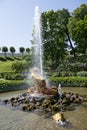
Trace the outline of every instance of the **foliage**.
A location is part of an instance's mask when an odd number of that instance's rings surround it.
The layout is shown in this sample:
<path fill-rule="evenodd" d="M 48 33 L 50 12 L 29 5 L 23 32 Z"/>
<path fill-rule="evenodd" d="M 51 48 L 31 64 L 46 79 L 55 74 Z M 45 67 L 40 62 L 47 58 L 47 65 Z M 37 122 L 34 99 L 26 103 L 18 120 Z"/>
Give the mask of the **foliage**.
<path fill-rule="evenodd" d="M 6 61 L 6 57 L 0 56 L 0 61 Z"/>
<path fill-rule="evenodd" d="M 68 27 L 67 26 L 70 16 L 71 18 L 69 11 L 68 10 L 63 8 L 62 10 L 58 10 L 57 13 L 58 25 L 60 29 L 60 31 L 62 31 L 64 35 L 65 33 L 66 39 L 65 37 L 64 41 L 67 41 L 67 46 L 71 46 L 70 47 L 72 51 L 72 55 L 73 53 L 74 57 L 76 57 L 75 50 L 73 46 L 72 41 L 70 36 Z M 71 45 L 68 45 L 69 44 Z"/>
<path fill-rule="evenodd" d="M 86 40 L 87 42 L 87 4 L 82 4 L 79 8 L 75 9 L 72 13 L 72 16 L 69 20 L 68 26 L 71 37 L 74 42 L 75 40 L 76 49 L 77 47 L 77 52 L 84 53 L 82 54 L 86 54 L 87 45 Z"/>
<path fill-rule="evenodd" d="M 23 80 L 24 79 L 23 75 L 22 75 L 18 73 L 19 74 L 15 74 L 13 78 L 16 80 Z"/>
<path fill-rule="evenodd" d="M 78 62 L 87 63 L 87 53 L 86 55 L 84 54 L 80 54 L 76 57 L 78 58 L 76 59 Z"/>
<path fill-rule="evenodd" d="M 13 75 L 13 72 L 4 72 L 0 73 L 0 78 L 2 79 L 6 79 L 11 80 Z"/>
<path fill-rule="evenodd" d="M 78 62 L 82 62 L 82 59 L 78 61 L 78 56 L 80 53 L 85 54 L 87 53 L 87 42 L 86 44 L 87 38 L 87 6 L 86 4 L 82 4 L 81 6 L 73 11 L 71 15 L 67 9 L 58 10 L 58 11 L 51 10 L 47 12 L 43 12 L 41 16 L 42 30 L 42 41 L 44 49 L 44 57 L 45 63 L 49 60 L 51 64 L 52 69 L 56 69 L 62 62 L 63 65 L 63 62 L 68 54 L 68 50 L 66 50 L 66 48 L 70 49 L 70 55 L 74 54 L 73 55 L 74 61 Z M 87 58 L 85 58 L 84 63 L 86 59 Z M 73 45 L 72 43 L 73 40 Z"/>
<path fill-rule="evenodd" d="M 30 51 L 30 48 L 26 48 L 26 51 L 29 55 Z"/>
<path fill-rule="evenodd" d="M 21 73 L 25 70 L 26 70 L 27 67 L 25 62 L 21 61 L 17 61 L 13 63 L 11 67 L 14 72 L 17 73 Z"/>
<path fill-rule="evenodd" d="M 61 12 L 59 12 L 61 11 L 55 12 L 52 10 L 51 10 L 47 12 L 43 12 L 42 15 L 41 19 L 42 25 L 42 39 L 43 37 L 42 41 L 44 44 L 43 43 L 44 49 L 44 56 L 45 60 L 50 60 L 50 61 L 52 64 L 52 68 L 56 68 L 60 62 L 64 57 L 65 53 L 65 50 L 67 46 L 66 42 L 67 40 L 66 35 L 63 29 L 62 21 L 59 21 L 61 20 L 57 17 L 59 16 Z M 66 11 L 65 9 L 64 11 Z"/>
<path fill-rule="evenodd" d="M 23 59 L 27 61 L 31 61 L 31 55 L 25 55 L 24 54 Z"/>
<path fill-rule="evenodd" d="M 87 77 L 87 71 L 79 71 L 78 73 L 77 71 L 77 76 Z"/>
<path fill-rule="evenodd" d="M 28 86 L 28 85 L 25 80 L 0 80 L 0 92 L 4 92 L 16 90 L 24 89 L 25 87 L 25 90 Z"/>
<path fill-rule="evenodd" d="M 6 56 L 6 60 L 9 61 L 14 61 L 14 57 L 10 56 Z"/>
<path fill-rule="evenodd" d="M 51 83 L 57 85 L 60 83 L 62 86 L 67 87 L 87 87 L 87 77 L 51 77 L 50 80 Z"/>
<path fill-rule="evenodd" d="M 16 74 L 12 72 L 8 73 L 9 72 L 5 73 L 1 73 L 0 75 L 2 79 L 3 78 L 7 80 L 22 80 L 26 77 L 21 74 L 17 73 Z"/>
<path fill-rule="evenodd" d="M 26 65 L 26 69 L 28 70 L 32 63 L 31 55 L 29 54 L 30 55 L 27 54 L 23 56 L 24 61 L 25 59 Z"/>
<path fill-rule="evenodd" d="M 56 77 L 61 76 L 76 76 L 79 71 L 87 71 L 87 64 L 86 63 L 76 62 L 72 63 L 68 61 L 66 62 L 65 60 L 62 65 L 61 63 L 57 68 L 52 75 Z"/>
<path fill-rule="evenodd" d="M 22 58 L 25 50 L 25 48 L 24 47 L 20 47 L 19 50 L 22 55 Z"/>
<path fill-rule="evenodd" d="M 12 46 L 10 47 L 10 51 L 12 54 L 13 57 L 15 52 L 16 51 L 14 47 Z"/>
<path fill-rule="evenodd" d="M 8 52 L 8 48 L 5 46 L 2 47 L 2 52 L 4 52 L 4 56 L 6 57 L 6 53 Z"/>
<path fill-rule="evenodd" d="M 0 73 L 11 72 L 13 72 L 11 71 L 15 72 L 16 71 L 16 67 L 15 65 L 15 70 L 14 71 L 12 70 L 12 66 L 13 64 L 17 64 L 18 62 L 19 66 L 18 64 L 20 70 L 21 66 L 22 65 L 24 69 L 22 70 L 26 72 L 27 71 L 28 71 L 31 64 L 31 56 L 29 55 L 25 55 L 22 60 L 20 57 L 22 56 L 19 57 L 19 55 L 15 57 L 9 56 L 3 57 L 5 56 L 0 56 Z M 17 71 L 20 72 L 20 71 L 21 70 Z M 20 64 L 19 63 L 20 61 Z M 18 67 L 17 68 L 18 70 Z"/>

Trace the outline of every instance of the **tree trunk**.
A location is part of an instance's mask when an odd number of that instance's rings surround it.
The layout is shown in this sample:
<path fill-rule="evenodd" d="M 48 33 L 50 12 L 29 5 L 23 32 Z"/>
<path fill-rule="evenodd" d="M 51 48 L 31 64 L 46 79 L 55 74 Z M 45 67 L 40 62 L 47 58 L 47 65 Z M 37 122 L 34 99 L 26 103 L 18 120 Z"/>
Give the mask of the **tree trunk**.
<path fill-rule="evenodd" d="M 74 58 L 76 58 L 76 55 L 75 50 L 72 44 L 68 31 L 66 31 L 66 32 L 68 39 L 69 42 L 73 52 Z"/>
<path fill-rule="evenodd" d="M 6 59 L 6 52 L 4 52 L 4 55 Z"/>

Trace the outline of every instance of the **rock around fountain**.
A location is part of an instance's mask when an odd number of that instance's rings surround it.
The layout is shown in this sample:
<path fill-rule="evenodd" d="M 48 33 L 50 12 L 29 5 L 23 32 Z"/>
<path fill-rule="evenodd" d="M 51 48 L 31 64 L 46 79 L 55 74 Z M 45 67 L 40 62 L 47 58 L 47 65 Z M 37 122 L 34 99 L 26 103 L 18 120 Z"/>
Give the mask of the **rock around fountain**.
<path fill-rule="evenodd" d="M 74 110 L 77 106 L 78 105 L 80 105 L 83 101 L 87 101 L 87 97 L 85 96 L 81 96 L 77 94 L 71 93 L 72 92 L 68 93 L 62 92 L 61 85 L 60 83 L 58 87 L 54 86 L 48 87 L 46 83 L 46 79 L 44 78 L 43 67 L 43 45 L 41 41 L 41 31 L 40 16 L 39 9 L 37 6 L 35 9 L 35 16 L 34 21 L 35 19 L 34 28 L 34 42 L 33 46 L 34 54 L 33 60 L 34 60 L 33 66 L 31 70 L 31 76 L 33 80 L 34 84 L 34 86 L 29 88 L 26 93 L 24 93 L 21 95 L 17 97 L 13 97 L 10 99 L 6 99 L 3 101 L 1 101 L 1 104 L 9 106 L 12 108 L 16 109 L 20 109 L 27 112 L 36 110 L 43 110 L 46 114 L 49 113 L 50 113 L 50 116 L 60 125 L 65 126 L 69 124 L 64 116 L 64 113 L 62 112 Z M 41 114 L 43 114 L 42 111 L 41 112 Z"/>

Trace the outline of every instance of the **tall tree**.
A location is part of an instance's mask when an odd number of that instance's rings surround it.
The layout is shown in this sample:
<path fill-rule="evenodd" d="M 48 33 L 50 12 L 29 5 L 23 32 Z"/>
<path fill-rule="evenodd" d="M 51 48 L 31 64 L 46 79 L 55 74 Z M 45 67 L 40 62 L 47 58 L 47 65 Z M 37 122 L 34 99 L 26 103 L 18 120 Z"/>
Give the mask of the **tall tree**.
<path fill-rule="evenodd" d="M 23 57 L 23 56 L 25 49 L 24 47 L 20 47 L 19 50 L 22 55 L 22 59 Z"/>
<path fill-rule="evenodd" d="M 65 53 L 65 49 L 67 45 L 66 44 L 66 36 L 65 34 L 60 27 L 58 23 L 57 14 L 57 12 L 54 12 L 52 9 L 51 11 L 45 12 L 42 13 L 42 17 L 41 21 L 42 25 L 42 37 L 44 45 L 44 51 L 45 59 L 49 60 L 49 58 L 52 63 L 52 65 L 55 69 L 59 64 L 59 63 L 63 58 Z"/>
<path fill-rule="evenodd" d="M 10 47 L 10 51 L 12 54 L 13 57 L 15 52 L 16 51 L 14 47 L 12 46 Z"/>
<path fill-rule="evenodd" d="M 6 57 L 6 53 L 8 52 L 8 48 L 5 46 L 2 47 L 2 52 L 4 52 L 4 56 Z"/>
<path fill-rule="evenodd" d="M 65 40 L 68 40 L 69 43 L 73 53 L 74 57 L 76 57 L 75 50 L 73 46 L 71 38 L 69 32 L 67 25 L 68 25 L 69 18 L 71 17 L 69 11 L 68 10 L 63 8 L 62 10 L 58 10 L 56 15 L 57 15 L 56 19 L 57 18 L 58 25 L 60 29 L 64 34 L 65 32 L 66 38 Z"/>
<path fill-rule="evenodd" d="M 77 51 L 79 51 L 79 52 L 84 54 L 85 52 L 86 54 L 87 46 L 87 4 L 82 4 L 79 8 L 75 9 L 72 13 L 72 16 L 69 20 L 69 24 L 68 25 L 69 31 L 73 41 L 75 41 L 75 43 Z"/>

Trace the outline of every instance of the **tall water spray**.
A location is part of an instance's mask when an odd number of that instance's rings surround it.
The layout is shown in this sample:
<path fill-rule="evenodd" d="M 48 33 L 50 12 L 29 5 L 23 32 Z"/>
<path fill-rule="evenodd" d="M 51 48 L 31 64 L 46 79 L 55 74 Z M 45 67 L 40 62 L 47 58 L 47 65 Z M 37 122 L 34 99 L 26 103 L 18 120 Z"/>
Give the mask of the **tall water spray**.
<path fill-rule="evenodd" d="M 34 30 L 33 35 L 33 43 L 34 41 L 33 46 L 33 51 L 34 59 L 33 57 L 34 63 L 33 67 L 38 68 L 40 72 L 39 71 L 40 76 L 44 77 L 43 76 L 43 62 L 42 58 L 43 54 L 43 48 L 41 34 L 41 17 L 39 9 L 38 5 L 37 7 L 36 5 L 35 10 L 34 24 L 34 28 L 33 32 Z"/>

